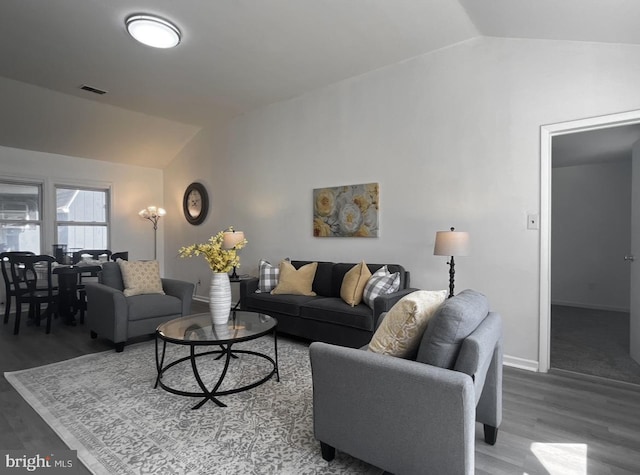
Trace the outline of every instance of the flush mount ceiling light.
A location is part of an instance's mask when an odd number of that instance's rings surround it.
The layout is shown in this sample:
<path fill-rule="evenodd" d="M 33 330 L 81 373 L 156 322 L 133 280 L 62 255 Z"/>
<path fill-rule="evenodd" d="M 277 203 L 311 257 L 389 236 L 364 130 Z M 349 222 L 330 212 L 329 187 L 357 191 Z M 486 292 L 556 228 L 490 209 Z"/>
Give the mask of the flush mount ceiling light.
<path fill-rule="evenodd" d="M 177 46 L 180 42 L 181 37 L 179 29 L 174 25 L 168 21 L 151 15 L 143 15 L 141 14 L 128 17 L 125 22 L 127 30 L 132 37 L 138 41 L 146 45 L 157 48 L 171 48 Z"/>

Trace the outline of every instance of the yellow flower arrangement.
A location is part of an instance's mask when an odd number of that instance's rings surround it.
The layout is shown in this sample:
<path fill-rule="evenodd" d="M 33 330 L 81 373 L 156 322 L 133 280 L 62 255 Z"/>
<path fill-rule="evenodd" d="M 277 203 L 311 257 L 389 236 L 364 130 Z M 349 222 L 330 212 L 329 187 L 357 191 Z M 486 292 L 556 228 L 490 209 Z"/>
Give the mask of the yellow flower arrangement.
<path fill-rule="evenodd" d="M 236 244 L 233 248 L 227 249 L 223 248 L 224 231 L 220 231 L 215 236 L 211 236 L 207 243 L 195 244 L 179 248 L 179 257 L 189 257 L 202 255 L 204 257 L 212 271 L 218 273 L 226 273 L 230 271 L 235 267 L 239 267 L 239 257 L 236 251 L 242 248 L 247 244 L 247 240 L 244 239 Z M 233 227 L 228 229 L 233 232 Z"/>

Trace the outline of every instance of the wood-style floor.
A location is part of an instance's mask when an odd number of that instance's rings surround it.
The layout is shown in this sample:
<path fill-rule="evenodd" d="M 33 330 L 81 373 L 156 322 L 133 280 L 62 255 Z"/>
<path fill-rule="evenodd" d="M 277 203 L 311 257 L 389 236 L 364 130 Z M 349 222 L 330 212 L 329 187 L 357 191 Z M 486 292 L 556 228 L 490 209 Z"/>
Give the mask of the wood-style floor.
<path fill-rule="evenodd" d="M 479 426 L 476 441 L 476 473 L 486 475 L 513 474 L 591 474 L 640 474 L 640 386 L 610 383 L 563 375 L 534 373 L 505 367 L 504 382 L 503 420 L 496 445 L 492 447 L 484 444 Z M 2 372 L 24 369 L 71 358 L 89 353 L 113 349 L 112 343 L 99 339 L 92 340 L 84 326 L 68 327 L 55 320 L 52 333 L 47 336 L 41 328 L 23 326 L 18 336 L 12 335 L 12 325 L 0 325 L 0 368 Z M 2 377 L 0 381 L 0 449 L 18 449 L 33 452 L 68 449 L 58 436 Z M 89 473 L 83 466 L 82 473 Z"/>

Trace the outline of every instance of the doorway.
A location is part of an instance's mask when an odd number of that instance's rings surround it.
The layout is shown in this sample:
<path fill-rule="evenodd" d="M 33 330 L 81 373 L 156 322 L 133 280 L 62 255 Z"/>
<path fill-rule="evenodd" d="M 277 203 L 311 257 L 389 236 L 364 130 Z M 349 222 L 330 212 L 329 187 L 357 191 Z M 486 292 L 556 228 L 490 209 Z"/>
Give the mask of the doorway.
<path fill-rule="evenodd" d="M 622 343 L 628 343 L 630 329 L 640 326 L 628 312 L 629 290 L 628 275 L 631 264 L 623 262 L 624 254 L 630 251 L 630 225 L 626 223 L 627 231 L 620 231 L 611 239 L 618 244 L 603 248 L 602 243 L 607 241 L 604 232 L 591 233 L 591 238 L 600 239 L 601 243 L 594 247 L 593 243 L 581 243 L 592 252 L 583 251 L 581 259 L 575 260 L 579 249 L 575 239 L 585 233 L 575 227 L 575 236 L 565 236 L 564 243 L 553 230 L 561 227 L 556 220 L 564 212 L 562 224 L 566 224 L 564 233 L 578 222 L 566 222 L 579 215 L 588 221 L 590 212 L 594 216 L 593 206 L 601 208 L 614 198 L 601 189 L 603 200 L 591 195 L 592 203 L 584 203 L 572 211 L 557 207 L 562 194 L 551 188 L 554 175 L 558 185 L 585 186 L 599 176 L 615 176 L 624 183 L 625 176 L 630 187 L 631 154 L 629 145 L 640 138 L 640 110 L 624 113 L 545 126 L 541 127 L 541 226 L 540 337 L 539 370 L 546 371 L 555 366 L 552 360 L 552 344 L 554 358 L 569 355 L 573 357 L 568 369 L 581 357 L 586 363 L 587 372 L 617 360 L 610 351 L 606 359 L 599 353 L 598 344 L 622 339 Z M 604 262 L 619 260 L 606 271 L 613 273 L 614 279 L 599 275 L 604 269 L 590 269 L 600 279 L 583 275 L 593 265 L 594 257 L 601 257 Z M 566 251 L 573 253 L 573 268 L 554 267 L 551 260 L 554 252 Z M 640 366 L 628 357 L 628 344 L 626 358 L 632 370 L 629 382 L 640 382 Z M 625 380 L 624 370 L 622 376 L 605 368 L 601 373 L 614 379 Z M 567 264 L 564 254 L 557 254 L 559 267 Z M 621 200 L 625 192 L 616 185 L 617 199 Z M 611 223 L 593 223 L 592 231 L 599 226 L 605 228 Z M 620 233 L 625 234 L 628 244 L 620 243 Z M 622 152 L 614 150 L 610 143 L 617 143 Z M 607 252 L 610 247 L 613 254 L 608 256 L 598 254 Z M 585 279 L 571 278 L 571 272 Z M 577 364 L 573 369 L 582 372 Z M 628 195 L 629 212 L 631 199 Z"/>

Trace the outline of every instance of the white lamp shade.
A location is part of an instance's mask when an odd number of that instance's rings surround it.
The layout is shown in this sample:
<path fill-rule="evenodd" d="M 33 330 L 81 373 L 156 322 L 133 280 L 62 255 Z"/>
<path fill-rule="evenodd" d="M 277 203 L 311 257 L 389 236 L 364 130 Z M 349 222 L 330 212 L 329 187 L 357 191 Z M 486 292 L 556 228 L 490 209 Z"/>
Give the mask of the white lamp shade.
<path fill-rule="evenodd" d="M 245 239 L 244 232 L 240 231 L 225 231 L 223 234 L 223 247 L 227 249 L 233 249 L 234 247 Z"/>
<path fill-rule="evenodd" d="M 161 217 L 166 215 L 166 210 L 160 207 L 153 206 L 149 206 L 138 213 L 140 217 L 148 219 Z"/>
<path fill-rule="evenodd" d="M 470 241 L 468 232 L 450 231 L 437 231 L 434 249 L 434 255 L 447 256 L 466 256 L 470 255 Z"/>

